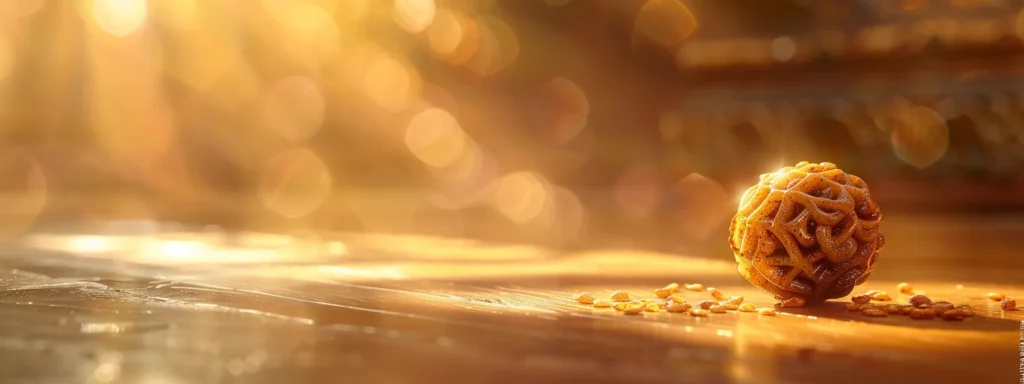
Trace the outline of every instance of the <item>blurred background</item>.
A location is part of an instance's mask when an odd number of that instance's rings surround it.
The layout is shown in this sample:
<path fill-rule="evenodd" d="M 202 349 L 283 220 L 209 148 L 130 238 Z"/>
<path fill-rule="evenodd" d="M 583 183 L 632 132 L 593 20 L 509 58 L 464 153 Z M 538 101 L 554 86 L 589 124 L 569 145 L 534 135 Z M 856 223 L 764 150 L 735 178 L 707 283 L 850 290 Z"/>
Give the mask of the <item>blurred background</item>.
<path fill-rule="evenodd" d="M 244 0 L 19 0 L 0 2 L 0 235 L 10 238 L 31 231 L 108 223 L 172 222 L 189 229 L 254 230 L 307 235 L 333 231 L 414 234 L 528 243 L 560 248 L 628 247 L 727 255 L 726 228 L 742 192 L 762 174 L 799 161 L 832 162 L 867 181 L 875 198 L 889 218 L 1017 214 L 1024 204 L 1024 0 Z"/>

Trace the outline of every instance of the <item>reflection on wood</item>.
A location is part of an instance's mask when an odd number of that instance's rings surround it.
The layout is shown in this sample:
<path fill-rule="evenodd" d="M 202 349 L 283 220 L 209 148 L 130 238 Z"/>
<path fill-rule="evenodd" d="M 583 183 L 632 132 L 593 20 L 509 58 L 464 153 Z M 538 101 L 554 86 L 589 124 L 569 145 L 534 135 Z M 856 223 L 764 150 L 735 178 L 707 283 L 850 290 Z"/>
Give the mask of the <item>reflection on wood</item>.
<path fill-rule="evenodd" d="M 873 278 L 854 292 L 883 288 L 900 304 L 908 299 L 895 288 L 900 281 L 910 282 L 916 292 L 940 300 L 971 305 L 978 315 L 963 321 L 913 320 L 906 316 L 868 317 L 846 310 L 840 299 L 817 307 L 782 309 L 777 317 L 731 311 L 700 318 L 678 313 L 644 312 L 637 316 L 576 303 L 572 293 L 585 290 L 600 298 L 622 289 L 639 298 L 655 298 L 653 290 L 670 282 L 702 283 L 761 307 L 771 307 L 773 299 L 749 285 L 736 272 L 732 261 L 624 250 L 589 251 L 564 254 L 536 247 L 497 245 L 474 241 L 393 235 L 339 235 L 316 240 L 257 234 L 164 233 L 151 236 L 52 235 L 32 237 L 0 260 L 0 372 L 29 381 L 222 382 L 322 382 L 329 377 L 378 382 L 635 382 L 778 383 L 943 382 L 953 380 L 1008 382 L 1014 378 L 1018 329 L 1024 311 L 1003 311 L 985 294 L 998 291 L 1014 297 L 1024 294 L 1020 280 L 987 280 L 987 270 L 1003 265 L 1004 273 L 1020 277 L 1021 264 L 1007 260 L 997 243 L 973 242 L 979 231 L 998 237 L 1020 234 L 1013 223 L 966 226 L 969 220 L 929 220 L 915 227 L 893 222 L 892 243 Z M 707 293 L 684 290 L 678 294 L 692 303 L 709 298 Z"/>

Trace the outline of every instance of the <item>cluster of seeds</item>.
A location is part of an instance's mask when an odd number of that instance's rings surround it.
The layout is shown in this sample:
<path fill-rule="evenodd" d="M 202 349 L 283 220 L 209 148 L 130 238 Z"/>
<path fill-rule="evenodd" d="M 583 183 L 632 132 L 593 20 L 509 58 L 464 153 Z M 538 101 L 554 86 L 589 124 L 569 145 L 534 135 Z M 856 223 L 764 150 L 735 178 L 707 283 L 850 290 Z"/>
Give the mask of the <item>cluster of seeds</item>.
<path fill-rule="evenodd" d="M 913 295 L 906 305 L 892 304 L 879 304 L 850 302 L 846 306 L 848 311 L 860 311 L 864 316 L 877 317 L 885 317 L 889 315 L 904 315 L 916 320 L 931 319 L 940 317 L 946 320 L 954 321 L 975 316 L 974 312 L 969 305 L 954 306 L 951 302 L 943 301 L 932 302 L 929 298 L 922 295 Z"/>
<path fill-rule="evenodd" d="M 771 308 L 757 308 L 749 303 L 743 303 L 744 298 L 740 296 L 732 296 L 727 298 L 725 294 L 713 287 L 706 288 L 700 284 L 687 284 L 683 286 L 673 283 L 653 291 L 657 299 L 645 299 L 633 298 L 629 293 L 622 291 L 616 291 L 610 294 L 608 299 L 596 299 L 593 294 L 586 292 L 576 293 L 573 297 L 577 303 L 591 305 L 597 308 L 611 308 L 628 315 L 638 315 L 644 312 L 659 312 L 663 310 L 670 313 L 686 313 L 696 317 L 707 317 L 710 313 L 721 314 L 729 311 L 750 312 L 756 312 L 766 316 L 773 316 L 777 313 Z M 682 289 L 693 291 L 707 291 L 712 299 L 702 300 L 692 305 L 681 297 L 673 295 Z M 780 303 L 787 307 L 803 306 L 803 299 L 795 298 Z"/>
<path fill-rule="evenodd" d="M 607 299 L 599 299 L 589 292 L 577 292 L 573 297 L 577 303 L 591 305 L 596 308 L 611 308 L 628 315 L 638 315 L 645 312 L 657 313 L 663 310 L 670 313 L 686 313 L 695 317 L 706 317 L 710 314 L 719 314 L 734 311 L 750 313 L 756 312 L 763 316 L 774 316 L 778 313 L 772 308 L 758 308 L 752 304 L 743 302 L 743 296 L 727 296 L 718 289 L 697 284 L 682 285 L 673 283 L 653 291 L 657 299 L 638 299 L 623 291 L 612 292 Z M 916 320 L 926 320 L 938 318 L 949 321 L 962 321 L 976 314 L 969 305 L 963 304 L 958 306 L 946 301 L 934 301 L 925 295 L 917 294 L 908 283 L 901 283 L 896 287 L 901 294 L 908 295 L 907 304 L 884 303 L 894 300 L 887 292 L 880 290 L 872 290 L 852 297 L 851 302 L 846 304 L 847 311 L 860 312 L 865 316 L 874 317 L 886 317 L 890 315 L 904 315 Z M 1016 310 L 1016 301 L 1002 293 L 988 293 L 990 299 L 999 303 L 1002 310 Z M 711 298 L 700 301 L 692 305 L 676 294 L 684 290 L 699 292 L 707 291 Z M 803 307 L 806 303 L 804 299 L 797 297 L 783 299 L 775 304 L 775 308 L 792 308 Z"/>
<path fill-rule="evenodd" d="M 915 294 L 913 288 L 907 283 L 900 283 L 897 287 L 900 293 L 911 295 L 907 300 L 907 305 L 887 304 L 873 304 L 872 301 L 892 301 L 891 297 L 884 291 L 873 290 L 851 297 L 851 303 L 846 304 L 847 311 L 860 312 L 865 316 L 882 317 L 892 314 L 904 315 L 916 320 L 924 320 L 938 318 L 950 321 L 960 321 L 975 315 L 973 309 L 968 305 L 964 304 L 957 306 L 947 301 L 934 301 L 925 295 Z M 1001 293 L 989 293 L 988 296 L 991 300 L 1000 302 L 1003 310 L 1014 310 L 1016 302 L 1011 298 L 1007 298 Z"/>

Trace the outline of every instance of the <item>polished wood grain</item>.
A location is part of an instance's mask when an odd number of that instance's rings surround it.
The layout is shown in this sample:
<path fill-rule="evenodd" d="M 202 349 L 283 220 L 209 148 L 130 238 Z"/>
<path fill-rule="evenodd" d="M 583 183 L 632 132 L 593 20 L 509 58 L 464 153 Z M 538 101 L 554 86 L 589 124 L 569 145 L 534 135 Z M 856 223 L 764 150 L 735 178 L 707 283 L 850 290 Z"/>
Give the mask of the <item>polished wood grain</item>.
<path fill-rule="evenodd" d="M 630 315 L 573 302 L 572 293 L 586 290 L 600 297 L 621 289 L 641 298 L 653 298 L 653 290 L 671 282 L 705 284 L 764 308 L 773 305 L 773 299 L 742 280 L 732 260 L 620 249 L 601 249 L 566 252 L 526 245 L 394 234 L 320 234 L 314 239 L 250 233 L 184 232 L 121 236 L 109 233 L 33 234 L 0 258 L 0 371 L 17 383 L 48 380 L 83 382 L 282 382 L 463 383 L 578 382 L 712 383 L 1011 382 L 1018 379 L 1018 344 L 1024 311 L 1004 311 L 985 294 L 996 291 L 1024 299 L 1024 269 L 1018 254 L 1024 227 L 1018 219 L 896 216 L 886 222 L 888 244 L 875 276 L 855 291 L 886 289 L 897 303 L 906 302 L 895 286 L 904 281 L 932 299 L 972 305 L 978 316 L 961 321 L 913 320 L 905 316 L 869 317 L 846 311 L 841 299 L 814 307 L 780 310 L 776 317 L 734 311 L 701 318 L 665 312 Z M 680 292 L 690 303 L 709 298 L 706 292 Z"/>

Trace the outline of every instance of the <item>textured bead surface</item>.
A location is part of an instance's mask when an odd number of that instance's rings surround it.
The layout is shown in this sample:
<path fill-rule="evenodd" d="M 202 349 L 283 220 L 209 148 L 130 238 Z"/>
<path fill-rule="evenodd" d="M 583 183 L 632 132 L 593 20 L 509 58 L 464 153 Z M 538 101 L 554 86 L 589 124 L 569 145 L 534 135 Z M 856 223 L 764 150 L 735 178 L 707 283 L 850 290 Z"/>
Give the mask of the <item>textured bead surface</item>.
<path fill-rule="evenodd" d="M 847 174 L 830 163 L 812 163 L 802 162 L 793 167 L 786 167 L 776 172 L 762 175 L 759 183 L 746 191 L 730 227 L 730 244 L 741 274 L 753 284 L 779 298 L 801 297 L 810 304 L 848 295 L 856 285 L 863 283 L 871 273 L 885 240 L 879 231 L 883 217 L 878 207 L 871 199 L 866 183 L 858 177 Z"/>

